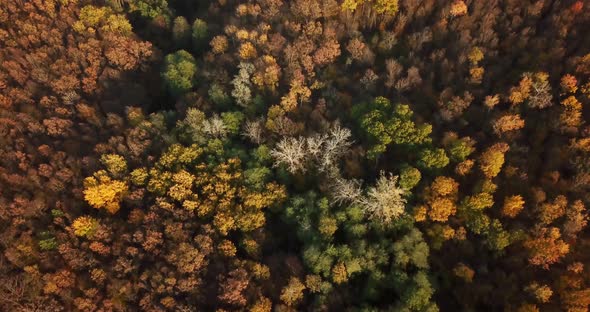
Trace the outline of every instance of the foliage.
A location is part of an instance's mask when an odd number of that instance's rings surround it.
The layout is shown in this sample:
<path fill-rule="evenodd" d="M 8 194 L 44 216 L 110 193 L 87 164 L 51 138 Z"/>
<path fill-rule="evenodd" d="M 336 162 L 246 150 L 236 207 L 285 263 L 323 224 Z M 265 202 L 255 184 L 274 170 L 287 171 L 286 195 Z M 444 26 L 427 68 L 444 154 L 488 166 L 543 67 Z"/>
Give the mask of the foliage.
<path fill-rule="evenodd" d="M 367 192 L 367 195 L 361 201 L 362 206 L 369 218 L 377 221 L 378 222 L 389 223 L 400 217 L 405 211 L 406 200 L 404 197 L 405 191 L 398 184 L 398 176 L 388 176 L 383 173 L 381 173 L 374 187 L 370 187 Z"/>
<path fill-rule="evenodd" d="M 179 95 L 184 93 L 192 89 L 197 71 L 196 63 L 194 58 L 191 54 L 184 50 L 180 50 L 172 54 L 166 55 L 162 77 L 167 86 L 172 94 Z"/>
<path fill-rule="evenodd" d="M 81 216 L 83 217 L 76 218 L 72 224 L 72 227 L 76 236 L 85 237 L 89 238 L 93 236 L 96 231 L 98 226 L 98 222 L 96 219 L 86 216 Z"/>
<path fill-rule="evenodd" d="M 360 126 L 368 137 L 371 146 L 368 152 L 370 158 L 374 158 L 385 152 L 389 144 L 404 145 L 413 146 L 431 142 L 429 136 L 432 130 L 431 126 L 427 124 L 421 125 L 417 125 L 411 120 L 413 113 L 408 105 L 400 104 L 392 106 L 389 100 L 383 97 L 379 97 L 369 104 L 361 104 L 354 107 L 352 113 L 359 122 Z"/>
<path fill-rule="evenodd" d="M 133 0 L 128 2 L 129 4 L 129 8 L 130 12 L 135 12 L 139 13 L 143 17 L 153 19 L 159 16 L 165 16 L 169 14 L 168 4 L 167 0 Z"/>
<path fill-rule="evenodd" d="M 191 29 L 189 24 L 185 17 L 181 16 L 174 18 L 172 31 L 173 39 L 176 45 L 180 49 L 184 49 L 189 45 L 191 38 Z"/>
<path fill-rule="evenodd" d="M 128 186 L 126 182 L 119 180 L 112 179 L 107 173 L 108 172 L 102 170 L 96 172 L 93 176 L 87 177 L 84 181 L 84 198 L 91 207 L 98 209 L 104 209 L 113 214 L 117 212 L 120 208 L 120 203 L 128 190 Z"/>
<path fill-rule="evenodd" d="M 203 1 L 134 0 L 79 1 L 74 0 L 0 1 L 0 311 L 439 311 L 562 311 L 586 311 L 590 302 L 588 209 L 590 184 L 590 128 L 587 124 L 590 95 L 590 56 L 583 32 L 590 19 L 582 1 L 472 1 L 309 0 Z"/>

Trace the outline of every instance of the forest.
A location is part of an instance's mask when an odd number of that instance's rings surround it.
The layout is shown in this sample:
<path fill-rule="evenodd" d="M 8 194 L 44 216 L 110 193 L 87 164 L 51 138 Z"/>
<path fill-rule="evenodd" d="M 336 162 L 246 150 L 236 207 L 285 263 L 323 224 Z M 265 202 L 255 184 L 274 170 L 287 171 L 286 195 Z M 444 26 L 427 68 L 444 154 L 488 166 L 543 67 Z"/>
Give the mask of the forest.
<path fill-rule="evenodd" d="M 483 311 L 526 312 L 550 311 L 583 312 L 590 310 L 590 122 L 590 0 L 0 0 L 0 312 L 225 311 L 276 312 L 301 311 L 392 312 Z"/>

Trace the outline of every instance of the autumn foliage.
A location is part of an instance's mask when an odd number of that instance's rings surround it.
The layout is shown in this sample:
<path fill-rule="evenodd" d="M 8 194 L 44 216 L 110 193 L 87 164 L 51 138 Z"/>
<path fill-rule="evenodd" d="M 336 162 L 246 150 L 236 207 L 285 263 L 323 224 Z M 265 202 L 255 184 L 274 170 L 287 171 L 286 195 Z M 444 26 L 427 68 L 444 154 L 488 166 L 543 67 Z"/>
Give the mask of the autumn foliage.
<path fill-rule="evenodd" d="M 590 308 L 589 207 L 590 176 L 590 48 L 586 33 L 590 20 L 586 1 L 252 0 L 248 1 L 128 0 L 0 0 L 0 311 L 525 311 L 586 311 Z"/>

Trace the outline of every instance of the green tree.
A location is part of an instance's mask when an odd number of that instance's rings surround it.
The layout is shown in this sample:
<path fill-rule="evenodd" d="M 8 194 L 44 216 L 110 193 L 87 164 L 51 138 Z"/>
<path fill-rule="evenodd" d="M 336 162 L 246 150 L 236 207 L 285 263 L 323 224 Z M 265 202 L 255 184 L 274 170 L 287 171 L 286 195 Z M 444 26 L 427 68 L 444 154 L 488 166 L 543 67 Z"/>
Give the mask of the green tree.
<path fill-rule="evenodd" d="M 418 164 L 421 168 L 433 170 L 431 169 L 439 169 L 443 168 L 448 165 L 449 159 L 445 153 L 444 149 L 439 148 L 433 149 L 427 148 L 419 151 L 419 157 Z"/>
<path fill-rule="evenodd" d="M 171 14 L 169 9 L 167 0 L 128 0 L 129 8 L 130 12 L 136 12 L 141 16 L 145 18 L 153 19 L 159 16 L 169 17 Z"/>
<path fill-rule="evenodd" d="M 168 55 L 165 58 L 164 70 L 162 74 L 165 83 L 173 95 L 181 95 L 192 89 L 197 71 L 196 61 L 191 54 L 184 50 L 180 50 L 176 52 Z"/>
<path fill-rule="evenodd" d="M 209 89 L 208 92 L 209 99 L 217 106 L 220 108 L 227 108 L 231 102 L 231 98 L 225 90 L 223 86 L 217 83 L 213 83 Z"/>
<path fill-rule="evenodd" d="M 239 133 L 241 125 L 244 119 L 244 114 L 238 111 L 234 111 L 236 112 L 225 112 L 221 113 L 221 118 L 227 130 L 230 135 L 236 135 Z"/>
<path fill-rule="evenodd" d="M 402 189 L 406 190 L 410 190 L 416 186 L 419 182 L 421 179 L 421 172 L 416 168 L 409 166 L 405 166 L 401 169 L 399 177 L 399 185 Z"/>
<path fill-rule="evenodd" d="M 188 47 L 190 43 L 191 37 L 191 28 L 186 18 L 182 16 L 179 16 L 174 19 L 173 24 L 172 33 L 174 42 L 177 48 L 184 49 Z"/>
<path fill-rule="evenodd" d="M 451 160 L 455 162 L 461 162 L 467 159 L 468 156 L 472 154 L 475 150 L 474 145 L 475 145 L 475 141 L 468 137 L 454 140 L 447 146 L 447 151 Z"/>
<path fill-rule="evenodd" d="M 429 136 L 432 130 L 432 126 L 428 124 L 417 125 L 412 119 L 413 112 L 408 105 L 402 104 L 392 105 L 390 101 L 383 97 L 378 97 L 370 103 L 357 105 L 352 109 L 352 116 L 358 121 L 370 144 L 368 153 L 368 157 L 374 159 L 386 151 L 388 145 L 393 144 L 397 145 L 414 146 L 432 142 Z"/>
<path fill-rule="evenodd" d="M 200 51 L 203 47 L 207 46 L 209 42 L 208 25 L 204 20 L 200 19 L 196 19 L 193 23 L 192 28 L 192 40 L 195 51 Z"/>

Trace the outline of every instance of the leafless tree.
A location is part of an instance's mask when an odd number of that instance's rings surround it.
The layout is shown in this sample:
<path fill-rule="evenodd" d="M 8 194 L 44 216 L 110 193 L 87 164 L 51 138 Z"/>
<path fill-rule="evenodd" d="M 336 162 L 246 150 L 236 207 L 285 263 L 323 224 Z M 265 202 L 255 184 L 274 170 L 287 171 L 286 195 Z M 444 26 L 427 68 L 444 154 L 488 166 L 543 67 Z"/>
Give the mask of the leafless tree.
<path fill-rule="evenodd" d="M 331 168 L 335 166 L 337 161 L 344 152 L 352 145 L 351 136 L 351 132 L 349 129 L 341 127 L 340 125 L 336 125 L 330 129 L 327 138 L 324 140 L 321 153 L 319 154 L 318 165 L 320 171 L 327 171 Z"/>
<path fill-rule="evenodd" d="M 208 136 L 216 138 L 222 138 L 226 136 L 227 134 L 227 129 L 223 121 L 218 115 L 215 115 L 210 118 L 203 121 L 203 132 L 207 134 Z"/>
<path fill-rule="evenodd" d="M 295 138 L 283 138 L 271 152 L 271 156 L 275 159 L 274 166 L 277 167 L 282 164 L 286 165 L 289 172 L 293 173 L 305 171 L 305 163 L 307 151 L 306 145 L 306 141 L 303 137 Z"/>
<path fill-rule="evenodd" d="M 320 172 L 329 173 L 334 170 L 337 161 L 352 143 L 350 139 L 351 133 L 349 129 L 343 128 L 338 125 L 334 125 L 327 133 L 314 135 L 315 136 L 283 139 L 271 153 L 275 160 L 275 166 L 282 164 L 286 164 L 290 172 L 294 173 L 305 169 L 304 166 L 308 163 L 314 163 Z"/>
<path fill-rule="evenodd" d="M 244 128 L 242 135 L 247 138 L 252 142 L 256 144 L 261 144 L 263 141 L 263 129 L 262 120 L 256 120 L 254 121 L 247 121 Z"/>
<path fill-rule="evenodd" d="M 334 183 L 331 189 L 331 194 L 335 204 L 358 203 L 362 195 L 361 182 L 357 180 L 353 179 L 346 179 L 339 176 L 334 178 Z"/>
<path fill-rule="evenodd" d="M 359 202 L 365 211 L 369 218 L 385 223 L 389 223 L 399 217 L 404 213 L 405 209 L 406 200 L 403 196 L 405 192 L 403 189 L 398 186 L 398 176 L 386 175 L 382 172 L 376 183 L 376 185 L 368 189 L 366 196 L 360 198 Z"/>

